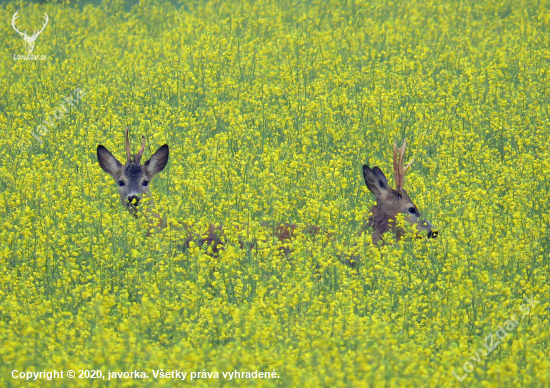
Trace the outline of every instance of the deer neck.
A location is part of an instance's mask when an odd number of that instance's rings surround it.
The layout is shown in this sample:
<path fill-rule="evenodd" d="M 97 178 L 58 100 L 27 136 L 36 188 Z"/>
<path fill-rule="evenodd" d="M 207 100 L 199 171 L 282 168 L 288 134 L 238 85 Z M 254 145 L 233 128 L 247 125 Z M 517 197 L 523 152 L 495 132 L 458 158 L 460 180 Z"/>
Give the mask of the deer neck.
<path fill-rule="evenodd" d="M 368 219 L 368 226 L 373 229 L 375 233 L 379 233 L 380 235 L 390 230 L 390 226 L 389 223 L 390 217 L 385 213 L 381 207 L 377 204 L 372 207 L 370 211 L 371 216 Z"/>
<path fill-rule="evenodd" d="M 382 235 L 387 232 L 391 232 L 396 234 L 396 239 L 398 242 L 405 233 L 403 229 L 395 226 L 396 220 L 395 216 L 391 216 L 381 207 L 377 204 L 372 207 L 370 211 L 371 216 L 368 219 L 367 226 L 373 230 L 372 239 L 375 244 L 382 239 Z"/>

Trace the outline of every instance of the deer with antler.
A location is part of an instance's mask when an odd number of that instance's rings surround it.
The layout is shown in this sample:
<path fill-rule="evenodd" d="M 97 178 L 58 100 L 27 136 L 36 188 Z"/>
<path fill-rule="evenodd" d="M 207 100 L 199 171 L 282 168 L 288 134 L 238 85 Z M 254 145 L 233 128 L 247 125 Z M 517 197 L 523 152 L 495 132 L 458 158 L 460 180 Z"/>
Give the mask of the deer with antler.
<path fill-rule="evenodd" d="M 395 233 L 397 242 L 407 233 L 403 228 L 396 226 L 396 218 L 399 213 L 405 214 L 405 220 L 411 224 L 415 225 L 419 236 L 421 232 L 426 232 L 427 238 L 436 238 L 438 234 L 429 221 L 422 219 L 419 211 L 403 187 L 405 175 L 415 160 L 410 161 L 408 165 L 404 166 L 404 158 L 406 147 L 406 138 L 401 148 L 397 148 L 397 144 L 394 140 L 393 158 L 394 176 L 396 190 L 390 187 L 387 179 L 380 168 L 376 166 L 371 170 L 368 165 L 363 165 L 363 177 L 368 189 L 375 195 L 377 203 L 370 210 L 371 215 L 361 233 L 368 228 L 373 229 L 372 240 L 374 244 L 381 240 L 384 233 L 390 232 Z M 297 225 L 286 223 L 278 226 L 275 231 L 280 240 L 292 239 L 294 232 L 298 229 Z M 304 230 L 305 234 L 314 235 L 321 233 L 331 238 L 331 234 L 323 233 L 320 227 L 308 225 Z"/>
<path fill-rule="evenodd" d="M 142 165 L 141 160 L 145 147 L 145 137 L 142 137 L 141 149 L 133 156 L 129 140 L 128 127 L 125 131 L 125 143 L 126 161 L 124 165 L 116 159 L 114 155 L 103 145 L 97 146 L 97 158 L 102 169 L 111 176 L 117 184 L 121 203 L 134 217 L 138 218 L 138 208 L 142 202 L 143 197 L 148 196 L 150 184 L 154 176 L 162 171 L 168 163 L 169 153 L 169 146 L 164 144 Z M 210 224 L 206 233 L 199 236 L 193 236 L 188 225 L 182 225 L 187 235 L 184 241 L 184 247 L 188 247 L 192 240 L 200 246 L 206 244 L 211 246 L 213 253 L 217 252 L 222 242 L 220 237 L 223 233 L 223 226 L 217 226 Z M 289 240 L 298 226 L 292 224 L 262 223 L 263 226 L 272 229 L 273 235 L 281 241 Z M 162 218 L 154 209 L 154 203 L 150 200 L 145 215 L 148 221 L 148 237 L 156 231 L 160 231 L 164 225 Z M 305 233 L 316 234 L 320 228 L 308 227 Z M 241 241 L 240 246 L 250 245 L 254 243 L 245 243 Z"/>
<path fill-rule="evenodd" d="M 149 195 L 149 187 L 154 176 L 162 171 L 168 163 L 169 153 L 169 148 L 167 144 L 162 145 L 144 164 L 140 163 L 145 147 L 145 139 L 143 135 L 141 147 L 137 154 L 132 154 L 129 140 L 128 127 L 125 131 L 125 143 L 126 161 L 124 165 L 116 159 L 108 149 L 101 145 L 97 146 L 97 157 L 101 168 L 111 176 L 117 184 L 121 203 L 134 217 L 138 217 L 138 209 L 143 199 Z M 207 244 L 212 246 L 212 250 L 216 253 L 221 243 L 220 236 L 223 230 L 221 226 L 210 225 L 206 234 L 198 237 L 192 235 L 188 227 L 184 226 L 188 235 L 184 241 L 184 247 L 188 247 L 190 242 L 194 241 L 199 245 Z M 150 200 L 144 215 L 148 222 L 147 237 L 160 230 L 164 227 L 163 220 L 159 213 L 154 211 L 154 203 Z"/>
<path fill-rule="evenodd" d="M 122 165 L 104 146 L 100 145 L 97 148 L 97 155 L 99 163 L 103 170 L 113 177 L 118 186 L 121 203 L 125 206 L 132 215 L 137 216 L 137 208 L 141 202 L 142 196 L 147 195 L 149 191 L 149 185 L 154 176 L 165 168 L 169 157 L 169 147 L 165 144 L 161 146 L 142 166 L 141 161 L 145 147 L 145 137 L 142 137 L 142 143 L 138 154 L 132 155 L 129 140 L 128 130 L 126 127 L 125 138 L 126 164 Z"/>
<path fill-rule="evenodd" d="M 26 49 L 28 54 L 32 54 L 33 50 L 34 50 L 35 42 L 37 38 L 43 31 L 48 23 L 49 19 L 47 14 L 44 14 L 45 21 L 42 27 L 38 32 L 35 30 L 32 36 L 29 37 L 26 33 L 27 31 L 21 33 L 15 24 L 17 18 L 18 10 L 13 16 L 11 24 L 15 31 L 21 35 L 24 40 Z"/>
<path fill-rule="evenodd" d="M 401 148 L 397 148 L 397 144 L 394 140 L 393 155 L 394 178 L 396 189 L 391 188 L 386 177 L 379 167 L 376 166 L 371 170 L 368 165 L 363 165 L 363 175 L 367 188 L 376 196 L 376 203 L 370 210 L 371 215 L 368 221 L 368 227 L 373 229 L 372 239 L 374 244 L 382 239 L 382 235 L 387 232 L 394 232 L 398 241 L 406 233 L 402 228 L 395 225 L 397 215 L 402 212 L 405 216 L 405 220 L 411 224 L 415 225 L 418 232 L 426 232 L 428 238 L 433 238 L 437 237 L 437 232 L 432 230 L 433 227 L 431 223 L 421 218 L 419 210 L 403 187 L 405 174 L 413 163 L 414 159 L 404 167 L 404 158 L 406 147 L 406 138 Z"/>

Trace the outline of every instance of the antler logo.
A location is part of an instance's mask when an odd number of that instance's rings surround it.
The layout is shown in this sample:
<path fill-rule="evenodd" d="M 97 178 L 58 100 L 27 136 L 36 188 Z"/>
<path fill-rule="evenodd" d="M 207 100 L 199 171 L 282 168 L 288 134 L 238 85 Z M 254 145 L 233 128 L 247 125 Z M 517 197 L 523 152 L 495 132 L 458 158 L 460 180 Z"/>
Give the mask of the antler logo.
<path fill-rule="evenodd" d="M 12 18 L 12 26 L 16 32 L 20 34 L 23 38 L 25 42 L 25 46 L 28 54 L 32 54 L 35 45 L 35 41 L 40 34 L 45 28 L 47 24 L 49 19 L 47 14 L 45 14 L 44 19 L 45 17 L 45 22 L 43 25 L 41 30 L 37 32 L 35 30 L 32 36 L 29 37 L 26 33 L 26 29 L 24 33 L 20 32 L 18 28 L 16 27 L 15 22 L 18 17 L 18 15 L 17 17 L 18 11 L 16 11 Z"/>

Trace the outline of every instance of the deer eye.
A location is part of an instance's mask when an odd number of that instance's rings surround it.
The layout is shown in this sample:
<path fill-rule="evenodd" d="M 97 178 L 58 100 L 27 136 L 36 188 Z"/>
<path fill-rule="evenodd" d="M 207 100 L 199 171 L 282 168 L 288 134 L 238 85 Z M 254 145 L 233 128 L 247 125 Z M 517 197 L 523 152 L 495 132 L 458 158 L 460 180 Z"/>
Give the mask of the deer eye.
<path fill-rule="evenodd" d="M 142 184 L 144 186 L 148 186 L 148 181 L 143 181 Z"/>
<path fill-rule="evenodd" d="M 416 213 L 416 209 L 414 207 L 410 207 L 408 210 L 409 213 L 414 215 Z"/>
<path fill-rule="evenodd" d="M 119 186 L 120 187 L 125 186 L 125 182 L 121 180 L 118 182 Z"/>

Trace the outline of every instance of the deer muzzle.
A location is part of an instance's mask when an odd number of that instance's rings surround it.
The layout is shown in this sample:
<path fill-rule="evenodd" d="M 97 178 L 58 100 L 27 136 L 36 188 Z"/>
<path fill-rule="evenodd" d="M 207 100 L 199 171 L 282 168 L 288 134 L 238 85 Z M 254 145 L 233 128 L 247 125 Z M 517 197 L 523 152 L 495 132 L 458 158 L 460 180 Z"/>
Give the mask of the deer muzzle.
<path fill-rule="evenodd" d="M 130 212 L 133 213 L 137 211 L 137 207 L 140 203 L 140 197 L 139 197 L 136 195 L 132 195 L 127 198 L 127 207 Z"/>
<path fill-rule="evenodd" d="M 433 226 L 429 221 L 425 220 L 419 220 L 418 225 L 418 229 L 421 231 L 427 231 L 427 237 L 430 238 L 435 238 L 438 236 L 438 232 L 433 230 Z"/>

